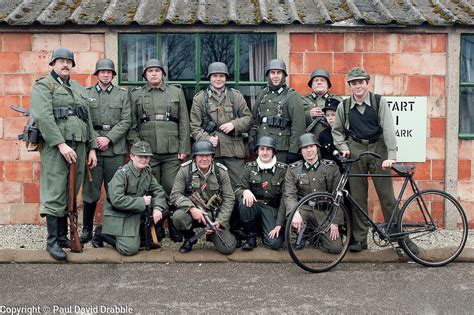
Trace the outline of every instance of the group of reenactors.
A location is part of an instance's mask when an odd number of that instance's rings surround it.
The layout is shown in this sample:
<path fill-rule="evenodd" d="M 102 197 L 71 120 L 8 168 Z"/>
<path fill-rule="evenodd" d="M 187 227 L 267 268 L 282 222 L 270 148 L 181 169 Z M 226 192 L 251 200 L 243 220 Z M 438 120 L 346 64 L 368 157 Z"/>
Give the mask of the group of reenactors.
<path fill-rule="evenodd" d="M 83 225 L 81 241 L 101 248 L 105 242 L 124 255 L 134 255 L 143 247 L 144 213 L 150 207 L 155 230 L 159 241 L 165 237 L 164 221 L 170 238 L 176 242 L 182 242 L 180 253 L 190 252 L 197 240 L 195 228 L 203 228 L 207 237 L 222 254 L 230 254 L 238 247 L 249 251 L 257 247 L 257 237 L 261 235 L 263 245 L 275 250 L 284 246 L 285 219 L 304 195 L 318 191 L 333 192 L 340 179 L 340 165 L 331 153 L 337 148 L 345 158 L 356 158 L 362 151 L 373 151 L 383 156 L 383 163 L 365 157 L 352 168 L 357 173 L 387 173 L 396 156 L 396 141 L 392 119 L 385 99 L 368 91 L 370 76 L 361 68 L 353 68 L 346 78 L 353 94 L 345 100 L 327 92 L 331 86 L 329 72 L 319 68 L 311 74 L 308 85 L 313 92 L 302 97 L 286 84 L 286 64 L 280 59 L 271 60 L 265 70 L 268 85 L 259 92 L 251 112 L 241 92 L 225 85 L 229 77 L 227 66 L 221 62 L 210 63 L 207 75 L 210 85 L 195 95 L 189 115 L 182 87 L 166 83 L 166 70 L 161 60 L 151 59 L 145 63 L 142 75 L 147 84 L 128 91 L 111 84 L 116 72 L 112 59 L 97 60 L 95 71 L 97 84 L 87 88 L 70 79 L 70 71 L 75 65 L 73 51 L 61 47 L 52 52 L 50 74 L 37 80 L 31 93 L 31 112 L 45 141 L 41 150 L 40 200 L 40 214 L 46 218 L 48 232 L 47 251 L 58 260 L 67 259 L 63 248 L 68 247 L 66 210 L 68 198 L 68 164 L 77 162 L 76 182 L 83 183 Z M 353 213 L 354 230 L 349 248 L 355 252 L 367 249 L 368 226 L 364 219 Z M 391 178 L 378 178 L 374 183 L 382 205 L 384 216 L 388 219 L 394 200 Z M 350 179 L 349 185 L 356 200 L 367 211 L 367 178 L 355 177 Z M 343 249 L 337 223 L 331 226 L 321 246 L 323 250 L 335 253 Z M 103 211 L 102 224 L 93 229 L 96 206 L 99 201 L 102 183 L 107 195 Z M 309 218 L 318 219 L 318 214 L 308 209 L 294 216 L 292 227 L 297 229 Z M 256 155 L 256 159 L 246 164 L 247 150 Z M 91 170 L 92 182 L 85 177 L 86 168 Z M 248 144 L 243 137 L 248 133 Z M 125 164 L 128 152 L 130 160 Z"/>

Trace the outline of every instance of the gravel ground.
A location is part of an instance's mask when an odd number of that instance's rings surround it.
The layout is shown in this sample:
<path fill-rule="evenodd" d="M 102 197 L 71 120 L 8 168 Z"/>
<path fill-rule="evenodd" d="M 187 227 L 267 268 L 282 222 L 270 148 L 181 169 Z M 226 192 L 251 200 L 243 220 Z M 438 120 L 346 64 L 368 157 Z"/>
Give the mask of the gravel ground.
<path fill-rule="evenodd" d="M 0 225 L 0 249 L 10 248 L 13 249 L 45 249 L 47 233 L 46 226 L 36 225 Z M 194 248 L 213 248 L 213 243 L 205 241 L 205 237 L 202 237 Z M 174 243 L 166 238 L 162 244 L 162 248 L 178 248 L 182 243 Z M 469 248 L 474 248 L 474 230 L 470 230 L 468 239 L 466 245 Z M 450 237 L 449 233 L 443 233 L 440 237 L 438 234 L 437 238 L 448 245 Z M 370 236 L 368 240 L 370 250 L 372 251 L 382 249 L 374 244 Z M 88 243 L 85 247 L 90 248 L 92 244 Z"/>

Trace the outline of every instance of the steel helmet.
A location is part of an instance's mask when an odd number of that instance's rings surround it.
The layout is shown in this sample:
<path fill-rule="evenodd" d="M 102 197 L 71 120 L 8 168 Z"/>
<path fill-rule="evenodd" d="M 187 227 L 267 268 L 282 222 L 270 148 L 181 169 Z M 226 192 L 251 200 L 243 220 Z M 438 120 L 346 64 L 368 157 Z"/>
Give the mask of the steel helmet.
<path fill-rule="evenodd" d="M 324 69 L 315 69 L 311 74 L 310 80 L 308 82 L 308 87 L 312 88 L 312 82 L 315 77 L 323 77 L 327 80 L 328 84 L 328 88 L 331 88 L 332 85 L 330 79 L 329 72 Z"/>
<path fill-rule="evenodd" d="M 219 62 L 213 62 L 208 66 L 208 70 L 207 79 L 209 79 L 212 74 L 217 73 L 221 73 L 226 75 L 227 79 L 229 79 L 229 76 L 228 69 L 225 63 Z"/>
<path fill-rule="evenodd" d="M 286 76 L 287 76 L 286 67 L 286 65 L 283 60 L 279 59 L 272 59 L 267 65 L 265 73 L 265 76 L 268 76 L 268 72 L 271 70 L 282 70 L 285 75 Z"/>
<path fill-rule="evenodd" d="M 112 71 L 112 72 L 115 77 L 116 73 L 114 63 L 112 60 L 105 58 L 104 59 L 100 59 L 96 62 L 96 66 L 94 74 L 95 76 L 101 70 L 108 70 Z"/>
<path fill-rule="evenodd" d="M 276 140 L 273 138 L 269 136 L 263 136 L 258 139 L 256 144 L 255 146 L 255 150 L 257 151 L 259 146 L 263 146 L 272 148 L 275 152 L 276 148 Z"/>
<path fill-rule="evenodd" d="M 304 133 L 306 134 L 302 134 L 299 138 L 299 149 L 311 145 L 315 145 L 320 146 L 320 145 L 316 138 L 314 134 L 310 133 Z"/>
<path fill-rule="evenodd" d="M 52 66 L 55 60 L 60 59 L 67 59 L 72 61 L 73 67 L 75 67 L 75 63 L 74 56 L 73 52 L 69 49 L 67 48 L 58 48 L 53 51 L 49 65 Z"/>
<path fill-rule="evenodd" d="M 200 140 L 196 142 L 195 142 L 192 147 L 192 157 L 194 157 L 197 155 L 209 155 L 207 154 L 215 155 L 215 152 L 213 146 L 211 142 L 207 140 Z"/>
<path fill-rule="evenodd" d="M 154 59 L 150 59 L 145 63 L 144 68 L 142 73 L 142 77 L 146 79 L 146 77 L 145 75 L 148 68 L 157 67 L 161 69 L 163 73 L 163 76 L 166 76 L 166 72 L 163 64 L 160 60 Z"/>

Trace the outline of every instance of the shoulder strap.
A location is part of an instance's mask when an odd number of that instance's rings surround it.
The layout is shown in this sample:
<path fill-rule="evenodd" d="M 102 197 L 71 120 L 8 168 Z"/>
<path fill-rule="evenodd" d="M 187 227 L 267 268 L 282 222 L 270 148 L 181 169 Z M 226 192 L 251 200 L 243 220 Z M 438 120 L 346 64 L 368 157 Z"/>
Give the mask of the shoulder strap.
<path fill-rule="evenodd" d="M 319 164 L 320 167 L 322 167 L 323 174 L 325 182 L 326 187 L 326 191 L 330 192 L 329 191 L 329 188 L 327 176 L 328 172 L 328 168 L 326 164 L 320 161 Z"/>
<path fill-rule="evenodd" d="M 185 190 L 187 194 L 191 194 L 193 192 L 192 181 L 192 164 L 191 162 L 188 166 L 188 175 L 186 179 L 186 185 Z"/>
<path fill-rule="evenodd" d="M 238 118 L 238 108 L 236 108 L 235 103 L 235 97 L 231 87 L 228 90 L 228 94 L 231 105 L 233 109 L 233 112 L 234 118 Z"/>
<path fill-rule="evenodd" d="M 345 119 L 343 123 L 345 124 L 348 120 L 349 119 L 349 115 L 350 107 L 351 97 L 349 97 L 344 100 L 344 115 Z"/>

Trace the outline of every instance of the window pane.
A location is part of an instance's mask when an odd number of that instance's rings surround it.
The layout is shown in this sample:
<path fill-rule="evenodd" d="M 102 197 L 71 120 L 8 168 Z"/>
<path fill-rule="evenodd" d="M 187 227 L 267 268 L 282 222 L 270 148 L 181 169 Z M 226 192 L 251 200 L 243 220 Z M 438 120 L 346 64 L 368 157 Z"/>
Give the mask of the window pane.
<path fill-rule="evenodd" d="M 162 34 L 161 54 L 161 58 L 167 70 L 167 81 L 173 81 L 194 80 L 195 68 L 195 36 L 192 34 Z"/>
<path fill-rule="evenodd" d="M 256 96 L 263 87 L 264 89 L 264 86 L 241 86 L 240 85 L 239 90 L 243 95 L 250 109 L 251 108 L 255 102 Z"/>
<path fill-rule="evenodd" d="M 184 92 L 188 109 L 190 110 L 192 105 L 192 101 L 195 94 L 197 93 L 195 85 L 191 85 L 185 84 L 187 85 L 183 85 L 182 88 Z"/>
<path fill-rule="evenodd" d="M 461 82 L 474 82 L 474 36 L 462 36 L 461 43 L 462 48 L 461 49 L 462 53 L 461 58 Z"/>
<path fill-rule="evenodd" d="M 269 61 L 276 58 L 274 51 L 275 44 L 274 39 L 274 35 L 270 34 L 239 34 L 240 42 L 240 76 L 239 81 L 265 81 L 264 74 L 264 68 Z"/>
<path fill-rule="evenodd" d="M 152 34 L 125 34 L 121 36 L 121 47 L 122 65 L 121 63 L 122 74 L 121 81 L 143 81 L 142 75 L 144 63 L 149 59 L 156 58 L 156 36 Z"/>
<path fill-rule="evenodd" d="M 460 99 L 460 133 L 470 133 L 474 134 L 474 87 L 465 88 L 461 88 Z"/>
<path fill-rule="evenodd" d="M 208 65 L 213 62 L 222 62 L 226 64 L 229 70 L 230 80 L 234 80 L 234 34 L 201 34 L 201 80 L 207 80 L 206 78 L 208 69 Z"/>

